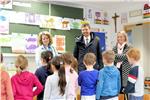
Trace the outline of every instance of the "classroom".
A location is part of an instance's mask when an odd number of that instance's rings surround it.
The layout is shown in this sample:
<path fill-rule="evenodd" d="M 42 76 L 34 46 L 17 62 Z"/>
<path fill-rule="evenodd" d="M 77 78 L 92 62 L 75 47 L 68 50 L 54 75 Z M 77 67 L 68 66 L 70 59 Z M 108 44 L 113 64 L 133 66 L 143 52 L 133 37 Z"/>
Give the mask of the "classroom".
<path fill-rule="evenodd" d="M 73 0 L 75 1 L 69 0 L 0 0 L 0 74 L 1 85 L 0 94 L 0 100 L 150 100 L 150 45 L 150 0 Z M 31 92 L 28 96 L 28 89 L 21 85 L 20 86 L 16 78 L 20 78 L 29 82 L 28 84 L 29 85 L 33 86 L 32 94 Z M 2 83 L 7 79 L 10 86 L 9 96 L 3 98 L 2 95 L 7 93 L 2 89 L 6 88 Z M 119 82 L 118 84 L 115 80 L 118 74 Z M 115 90 L 114 88 L 119 88 L 115 94 L 113 94 Z M 116 84 L 117 87 L 113 87 L 111 84 Z M 47 93 L 48 89 L 53 90 L 49 93 Z M 22 91 L 26 92 L 22 94 L 18 94 Z M 30 82 L 31 80 L 36 80 L 35 82 Z M 53 84 L 58 82 L 58 86 Z M 112 77 L 108 77 L 110 73 Z M 35 83 L 35 88 L 32 84 Z M 117 72 L 110 72 L 115 70 Z M 49 81 L 53 79 L 56 81 Z M 131 86 L 133 90 L 131 93 Z M 22 74 L 22 77 L 18 76 Z M 28 75 L 31 75 L 29 79 Z M 104 71 L 109 71 L 108 73 Z M 113 83 L 108 84 L 109 82 Z M 20 88 L 20 90 L 16 89 Z M 60 91 L 60 93 L 56 93 Z"/>

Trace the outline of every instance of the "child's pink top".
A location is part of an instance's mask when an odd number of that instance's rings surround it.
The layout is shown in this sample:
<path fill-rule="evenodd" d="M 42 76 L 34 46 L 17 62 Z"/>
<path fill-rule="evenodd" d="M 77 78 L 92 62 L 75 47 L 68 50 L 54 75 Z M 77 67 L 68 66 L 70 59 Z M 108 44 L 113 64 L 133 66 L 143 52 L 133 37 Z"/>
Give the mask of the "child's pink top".
<path fill-rule="evenodd" d="M 0 88 L 1 86 L 0 90 L 1 94 L 0 93 L 1 97 L 0 95 L 0 100 L 14 100 L 13 95 L 12 89 L 11 82 L 9 75 L 7 72 L 3 71 L 0 69 L 0 74 L 1 72 L 0 79 L 1 81 L 0 86 L 1 84 Z"/>
<path fill-rule="evenodd" d="M 65 66 L 65 70 L 66 70 L 66 78 L 67 78 L 68 89 L 67 89 L 67 100 L 72 100 L 72 98 L 75 98 L 76 97 L 76 91 L 78 87 L 78 75 L 77 72 L 72 67 L 73 73 L 70 72 L 70 68 L 71 68 L 70 66 Z M 73 99 L 74 100 L 74 99 Z"/>
<path fill-rule="evenodd" d="M 27 71 L 23 71 L 25 72 L 18 73 L 14 75 L 11 79 L 13 89 L 14 99 L 17 100 L 33 100 L 33 97 L 39 94 L 43 89 L 43 87 L 35 75 Z M 33 88 L 36 87 L 36 88 L 34 91 Z"/>

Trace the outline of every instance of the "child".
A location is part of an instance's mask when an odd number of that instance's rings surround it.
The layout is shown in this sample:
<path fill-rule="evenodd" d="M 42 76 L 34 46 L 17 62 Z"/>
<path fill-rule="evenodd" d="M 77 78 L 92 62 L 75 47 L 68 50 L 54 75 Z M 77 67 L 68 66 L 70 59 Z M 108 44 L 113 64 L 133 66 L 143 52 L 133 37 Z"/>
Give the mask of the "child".
<path fill-rule="evenodd" d="M 96 56 L 92 53 L 87 53 L 84 57 L 83 62 L 85 65 L 87 69 L 85 71 L 81 71 L 79 74 L 78 81 L 78 83 L 81 87 L 81 94 L 80 92 L 81 96 L 81 100 L 95 100 L 96 89 L 96 85 L 98 77 L 98 71 L 94 69 L 93 68 L 94 64 L 95 66 L 96 60 Z"/>
<path fill-rule="evenodd" d="M 120 91 L 121 86 L 120 73 L 116 66 L 114 66 L 113 61 L 114 63 L 115 56 L 114 52 L 110 50 L 106 51 L 102 54 L 102 55 L 104 66 L 104 68 L 99 71 L 99 75 L 98 80 L 96 92 L 96 100 L 118 100 L 118 96 Z"/>
<path fill-rule="evenodd" d="M 68 89 L 67 96 L 67 100 L 75 100 L 76 96 L 76 92 L 78 88 L 78 76 L 77 72 L 71 67 L 75 67 L 70 65 L 72 64 L 72 62 L 74 59 L 73 55 L 70 53 L 65 53 L 60 56 L 63 58 L 63 59 L 65 63 L 66 78 L 70 81 L 67 82 L 68 86 L 69 84 Z"/>
<path fill-rule="evenodd" d="M 44 100 L 66 100 L 66 91 L 67 85 L 66 87 L 67 83 L 65 73 L 64 62 L 62 58 L 58 56 L 57 56 L 53 58 L 51 62 L 51 66 L 53 73 L 53 75 L 48 76 L 47 80 L 46 81 L 44 93 Z"/>
<path fill-rule="evenodd" d="M 140 51 L 139 50 L 135 48 L 131 48 L 127 53 L 127 55 L 129 62 L 132 66 L 128 76 L 128 82 L 126 87 L 125 88 L 124 92 L 129 94 L 129 100 L 143 100 L 144 90 L 144 73 L 143 68 L 139 66 L 140 55 Z"/>
<path fill-rule="evenodd" d="M 0 89 L 0 93 L 1 97 L 0 95 L 0 100 L 14 100 L 13 95 L 11 83 L 11 81 L 8 73 L 2 69 L 3 65 L 2 66 L 3 60 L 3 56 L 4 55 L 0 54 L 0 81 L 1 81 L 0 86 L 1 88 Z"/>
<path fill-rule="evenodd" d="M 42 85 L 39 81 L 36 76 L 28 71 L 27 70 L 28 63 L 27 58 L 22 55 L 19 55 L 16 60 L 15 65 L 17 69 L 17 73 L 11 78 L 12 85 L 14 97 L 14 100 L 33 100 L 33 97 L 37 95 L 43 90 L 43 86 Z M 33 92 L 33 88 L 36 87 L 36 88 Z"/>
<path fill-rule="evenodd" d="M 43 51 L 41 54 L 41 62 L 42 66 L 37 69 L 35 73 L 35 74 L 43 86 L 44 88 L 46 80 L 49 75 L 52 75 L 52 72 L 50 66 L 49 67 L 48 62 L 50 62 L 53 57 L 53 55 L 51 51 Z M 43 100 L 44 90 L 37 96 L 37 100 Z"/>

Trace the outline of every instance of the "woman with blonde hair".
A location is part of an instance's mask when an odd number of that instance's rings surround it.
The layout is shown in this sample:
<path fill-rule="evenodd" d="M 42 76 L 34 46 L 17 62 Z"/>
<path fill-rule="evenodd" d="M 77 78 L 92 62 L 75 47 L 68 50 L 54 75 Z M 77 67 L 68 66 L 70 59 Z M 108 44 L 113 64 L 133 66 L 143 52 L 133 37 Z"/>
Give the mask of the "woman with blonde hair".
<path fill-rule="evenodd" d="M 127 84 L 127 80 L 129 71 L 131 68 L 131 67 L 128 61 L 126 54 L 127 52 L 131 47 L 128 43 L 128 37 L 126 32 L 125 31 L 121 31 L 117 33 L 117 41 L 116 46 L 114 46 L 113 50 L 115 53 L 115 59 L 114 63 L 117 67 L 120 72 L 121 78 L 121 92 L 122 90 Z"/>
<path fill-rule="evenodd" d="M 47 31 L 42 31 L 44 32 L 40 32 L 38 36 L 38 46 L 40 46 L 36 49 L 36 53 L 35 58 L 37 67 L 41 66 L 40 59 L 41 57 L 40 56 L 43 51 L 47 51 L 47 50 L 52 52 L 54 57 L 58 55 L 57 51 L 56 50 L 52 44 L 53 44 L 53 42 L 52 35 Z"/>

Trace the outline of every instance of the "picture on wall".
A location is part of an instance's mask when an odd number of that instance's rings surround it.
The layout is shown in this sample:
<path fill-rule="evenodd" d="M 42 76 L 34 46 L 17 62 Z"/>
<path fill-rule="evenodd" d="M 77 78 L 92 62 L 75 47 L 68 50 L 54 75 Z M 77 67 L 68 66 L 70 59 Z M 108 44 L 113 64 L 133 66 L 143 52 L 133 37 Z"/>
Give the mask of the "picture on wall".
<path fill-rule="evenodd" d="M 109 24 L 108 13 L 104 11 L 95 11 L 94 24 L 108 25 Z"/>
<path fill-rule="evenodd" d="M 145 4 L 144 6 L 143 17 L 144 19 L 149 18 L 150 18 L 150 2 L 149 4 Z"/>
<path fill-rule="evenodd" d="M 127 13 L 121 13 L 121 24 L 127 23 L 128 22 Z"/>
<path fill-rule="evenodd" d="M 23 12 L 10 11 L 8 12 L 9 14 L 9 19 L 10 23 L 16 23 L 25 24 L 25 13 Z"/>
<path fill-rule="evenodd" d="M 28 24 L 35 25 L 39 25 L 41 20 L 40 17 L 40 15 L 32 13 L 25 13 L 25 23 Z"/>
<path fill-rule="evenodd" d="M 101 13 L 103 14 L 103 23 L 104 25 L 108 25 L 109 23 L 108 13 L 106 12 Z"/>
<path fill-rule="evenodd" d="M 70 19 L 68 18 L 63 18 L 61 22 L 61 29 L 64 30 L 70 30 Z"/>
<path fill-rule="evenodd" d="M 102 16 L 101 12 L 97 11 L 95 13 L 95 19 L 94 20 L 95 24 L 102 24 Z"/>
<path fill-rule="evenodd" d="M 59 29 L 62 29 L 61 22 L 62 22 L 62 18 L 61 17 L 51 16 L 41 15 L 40 18 L 41 18 L 40 27 L 45 28 Z"/>
<path fill-rule="evenodd" d="M 54 36 L 55 44 L 54 42 L 56 50 L 60 53 L 64 53 L 65 51 L 65 46 L 66 48 L 65 41 L 65 36 L 63 35 L 56 35 Z"/>
<path fill-rule="evenodd" d="M 79 19 L 74 19 L 72 23 L 71 24 L 71 29 L 81 29 L 81 20 Z"/>
<path fill-rule="evenodd" d="M 25 44 L 26 42 L 25 47 L 25 52 L 28 53 L 35 53 L 35 51 L 37 47 L 37 35 L 31 34 L 27 34 L 27 36 L 25 38 Z"/>
<path fill-rule="evenodd" d="M 9 19 L 7 13 L 4 11 L 0 11 L 0 34 L 9 34 Z"/>
<path fill-rule="evenodd" d="M 11 47 L 11 35 L 0 35 L 0 46 L 4 46 Z"/>
<path fill-rule="evenodd" d="M 93 9 L 89 8 L 84 8 L 84 18 L 91 24 L 95 22 L 93 22 L 94 20 Z"/>
<path fill-rule="evenodd" d="M 11 43 L 12 48 L 12 52 L 17 53 L 25 53 L 25 49 L 26 41 L 25 39 L 27 35 L 22 33 L 12 33 L 12 37 L 11 41 L 12 45 Z M 18 43 L 18 41 L 19 41 L 19 42 Z"/>
<path fill-rule="evenodd" d="M 0 0 L 0 8 L 7 9 L 12 9 L 12 0 Z"/>

